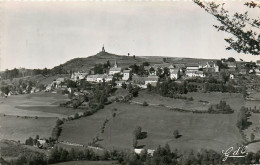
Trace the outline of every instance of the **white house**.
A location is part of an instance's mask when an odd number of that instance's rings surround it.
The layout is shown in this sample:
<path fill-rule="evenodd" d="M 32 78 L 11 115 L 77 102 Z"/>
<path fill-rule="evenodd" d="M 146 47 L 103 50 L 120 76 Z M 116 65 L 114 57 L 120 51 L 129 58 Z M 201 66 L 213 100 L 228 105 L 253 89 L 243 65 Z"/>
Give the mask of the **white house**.
<path fill-rule="evenodd" d="M 135 147 L 134 152 L 139 155 L 140 154 L 145 151 L 143 150 L 145 149 L 136 149 Z"/>
<path fill-rule="evenodd" d="M 147 152 L 148 155 L 153 156 L 153 155 L 155 151 L 156 150 L 150 149 L 148 149 Z"/>
<path fill-rule="evenodd" d="M 260 76 L 260 69 L 255 69 L 255 74 L 258 76 Z"/>
<path fill-rule="evenodd" d="M 215 72 L 219 72 L 219 66 L 213 61 L 208 61 L 205 66 L 202 67 L 204 68 L 208 71 L 212 71 L 211 70 Z"/>
<path fill-rule="evenodd" d="M 170 78 L 173 79 L 178 79 L 180 75 L 180 73 L 179 69 L 171 69 L 170 72 Z"/>
<path fill-rule="evenodd" d="M 186 70 L 187 71 L 198 71 L 199 69 L 199 65 L 194 65 L 196 64 L 192 65 L 187 65 Z"/>
<path fill-rule="evenodd" d="M 123 70 L 123 75 L 122 80 L 127 80 L 125 81 L 129 80 L 130 76 L 131 78 L 131 70 Z"/>
<path fill-rule="evenodd" d="M 63 84 L 66 80 L 66 78 L 58 78 L 52 82 L 52 85 L 56 88 L 61 87 L 62 86 L 62 82 Z"/>
<path fill-rule="evenodd" d="M 51 91 L 52 89 L 52 84 L 48 84 L 45 90 L 47 92 Z"/>
<path fill-rule="evenodd" d="M 234 79 L 234 74 L 230 74 L 229 78 L 232 79 Z"/>
<path fill-rule="evenodd" d="M 151 84 L 152 86 L 156 86 L 157 83 L 159 79 L 159 77 L 155 75 L 149 75 L 149 76 L 145 78 L 145 86 L 148 86 L 146 85 Z"/>
<path fill-rule="evenodd" d="M 117 87 L 122 87 L 122 84 L 126 82 L 124 81 L 115 81 Z"/>
<path fill-rule="evenodd" d="M 145 151 L 145 149 L 136 149 L 135 147 L 134 152 L 139 155 Z M 156 150 L 151 149 L 147 149 L 147 153 L 149 156 L 153 156 L 153 155 L 155 151 Z"/>
<path fill-rule="evenodd" d="M 203 71 L 201 71 L 189 70 L 185 72 L 186 76 L 189 77 L 205 77 L 205 73 L 204 75 Z"/>
<path fill-rule="evenodd" d="M 72 72 L 71 79 L 73 81 L 75 81 L 85 79 L 85 78 L 87 75 L 87 73 L 74 72 L 73 74 Z"/>
<path fill-rule="evenodd" d="M 112 81 L 113 77 L 114 76 L 103 74 L 99 74 L 95 75 L 88 75 L 87 77 L 87 81 L 90 82 L 103 82 L 104 79 L 106 83 L 107 82 Z"/>
<path fill-rule="evenodd" d="M 228 68 L 234 68 L 234 70 L 237 66 L 235 62 L 228 62 L 226 63 Z"/>
<path fill-rule="evenodd" d="M 97 82 L 97 79 L 99 75 L 88 75 L 86 80 L 89 82 Z"/>
<path fill-rule="evenodd" d="M 115 63 L 114 67 L 110 68 L 109 71 L 109 75 L 113 75 L 117 73 L 121 73 L 121 67 L 118 67 L 117 62 L 115 59 Z"/>

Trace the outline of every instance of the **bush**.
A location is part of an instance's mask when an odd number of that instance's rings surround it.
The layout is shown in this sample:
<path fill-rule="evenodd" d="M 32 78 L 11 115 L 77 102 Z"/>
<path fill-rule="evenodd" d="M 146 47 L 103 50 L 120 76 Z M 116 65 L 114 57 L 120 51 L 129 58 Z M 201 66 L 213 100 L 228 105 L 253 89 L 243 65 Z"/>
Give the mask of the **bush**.
<path fill-rule="evenodd" d="M 142 105 L 144 106 L 148 106 L 149 105 L 145 100 Z"/>
<path fill-rule="evenodd" d="M 135 136 L 133 139 L 133 147 L 136 148 L 137 148 L 138 142 L 137 143 L 137 138 Z"/>
<path fill-rule="evenodd" d="M 176 139 L 179 137 L 179 131 L 178 130 L 174 130 L 173 134 Z"/>

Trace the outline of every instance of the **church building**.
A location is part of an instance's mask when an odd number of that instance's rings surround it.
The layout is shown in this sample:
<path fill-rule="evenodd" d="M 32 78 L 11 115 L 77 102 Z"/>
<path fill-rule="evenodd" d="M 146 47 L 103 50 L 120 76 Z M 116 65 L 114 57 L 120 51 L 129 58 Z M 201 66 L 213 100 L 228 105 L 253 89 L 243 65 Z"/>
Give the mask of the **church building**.
<path fill-rule="evenodd" d="M 116 73 L 121 73 L 121 67 L 118 67 L 116 59 L 115 62 L 114 67 L 110 68 L 109 73 L 109 75 L 114 75 Z"/>

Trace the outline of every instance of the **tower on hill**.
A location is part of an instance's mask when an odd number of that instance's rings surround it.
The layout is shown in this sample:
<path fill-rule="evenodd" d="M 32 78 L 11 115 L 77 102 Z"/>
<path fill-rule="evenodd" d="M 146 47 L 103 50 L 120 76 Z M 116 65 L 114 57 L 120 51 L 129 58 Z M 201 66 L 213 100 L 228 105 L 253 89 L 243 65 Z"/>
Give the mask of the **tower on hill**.
<path fill-rule="evenodd" d="M 105 52 L 104 44 L 103 43 L 102 52 Z"/>

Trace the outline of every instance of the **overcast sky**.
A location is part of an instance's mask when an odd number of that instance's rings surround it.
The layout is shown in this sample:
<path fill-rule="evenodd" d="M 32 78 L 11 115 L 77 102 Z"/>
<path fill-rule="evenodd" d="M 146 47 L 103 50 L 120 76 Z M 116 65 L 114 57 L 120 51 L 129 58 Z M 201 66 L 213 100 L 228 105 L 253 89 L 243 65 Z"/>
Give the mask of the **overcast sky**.
<path fill-rule="evenodd" d="M 129 53 L 138 56 L 162 56 L 181 57 L 204 58 L 221 58 L 234 57 L 237 59 L 241 58 L 248 61 L 260 59 L 260 56 L 247 55 L 225 50 L 226 43 L 223 38 L 228 35 L 223 32 L 218 32 L 212 25 L 218 23 L 214 18 L 192 2 L 179 1 L 175 2 L 5 2 L 0 3 L 0 70 L 23 67 L 28 68 L 51 68 L 67 61 L 73 58 L 90 56 L 95 54 L 101 50 L 102 44 L 105 44 L 105 48 L 108 52 L 121 55 Z M 250 14 L 255 17 L 260 16 L 260 10 L 249 9 L 237 2 L 226 2 L 226 7 L 231 10 L 235 10 L 239 11 L 250 10 Z"/>

